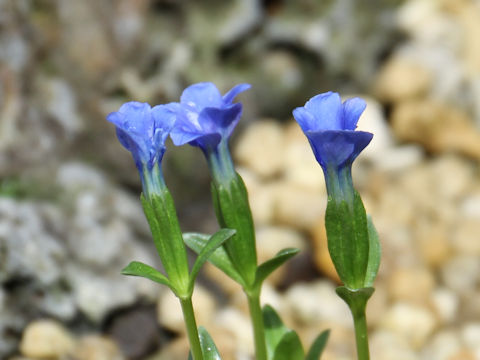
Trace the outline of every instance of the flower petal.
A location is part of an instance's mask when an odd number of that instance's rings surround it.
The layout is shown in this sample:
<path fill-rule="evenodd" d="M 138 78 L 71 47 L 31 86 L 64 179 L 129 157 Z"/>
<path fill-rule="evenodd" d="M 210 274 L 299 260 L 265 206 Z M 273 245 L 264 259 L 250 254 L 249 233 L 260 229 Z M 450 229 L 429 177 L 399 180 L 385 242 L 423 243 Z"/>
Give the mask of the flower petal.
<path fill-rule="evenodd" d="M 235 97 L 240 93 L 245 91 L 251 88 L 250 84 L 243 83 L 245 84 L 239 84 L 235 86 L 230 90 L 223 96 L 223 100 L 225 105 L 230 105 Z"/>
<path fill-rule="evenodd" d="M 220 108 L 208 107 L 203 110 L 199 115 L 199 122 L 206 125 L 205 128 L 209 133 L 218 133 L 225 137 L 229 137 L 237 124 L 240 118 L 242 111 L 242 103 L 237 103 L 225 108 Z"/>
<path fill-rule="evenodd" d="M 351 164 L 360 153 L 370 142 L 373 136 L 371 133 L 361 131 L 339 130 L 327 130 L 325 131 L 309 131 L 305 133 L 308 138 L 317 160 L 323 168 L 331 166 L 337 168 L 341 167 L 348 163 Z"/>
<path fill-rule="evenodd" d="M 342 116 L 343 118 L 341 98 L 338 93 L 330 92 L 317 95 L 310 99 L 305 105 L 305 109 L 315 117 L 316 121 L 314 125 L 310 130 L 342 130 Z"/>
<path fill-rule="evenodd" d="M 303 107 L 298 107 L 293 110 L 293 116 L 304 132 L 312 130 L 313 132 L 316 128 L 316 120 L 314 116 L 307 110 Z"/>
<path fill-rule="evenodd" d="M 343 129 L 348 130 L 353 130 L 357 127 L 357 123 L 361 115 L 366 107 L 366 102 L 362 99 L 357 97 L 346 100 L 343 104 L 343 117 L 344 121 L 343 125 Z"/>
<path fill-rule="evenodd" d="M 206 107 L 220 107 L 223 105 L 223 101 L 222 97 L 220 93 L 214 84 L 209 82 L 200 83 L 194 84 L 186 88 L 183 92 L 180 99 L 182 105 L 188 105 L 194 108 L 199 112 Z"/>

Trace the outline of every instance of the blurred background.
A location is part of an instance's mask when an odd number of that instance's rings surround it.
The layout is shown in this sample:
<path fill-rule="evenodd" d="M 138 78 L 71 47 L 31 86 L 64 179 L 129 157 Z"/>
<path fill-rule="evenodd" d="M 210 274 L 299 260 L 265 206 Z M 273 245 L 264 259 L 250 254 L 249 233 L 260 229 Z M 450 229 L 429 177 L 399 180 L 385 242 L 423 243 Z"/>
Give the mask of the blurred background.
<path fill-rule="evenodd" d="M 298 331 L 306 348 L 321 330 L 332 329 L 324 360 L 354 360 L 354 339 L 349 311 L 333 291 L 339 283 L 327 253 L 323 219 L 326 200 L 323 176 L 300 129 L 292 120 L 291 111 L 315 94 L 330 90 L 367 99 L 368 107 L 358 126 L 375 134 L 374 140 L 357 161 L 353 179 L 380 234 L 384 254 L 375 291 L 368 308 L 372 360 L 480 360 L 480 0 L 93 0 L 0 0 L 0 358 L 13 360 L 42 359 L 114 360 L 129 359 L 168 360 L 185 359 L 188 347 L 177 302 L 167 290 L 144 279 L 121 277 L 120 270 L 132 259 L 159 266 L 139 201 L 140 182 L 131 157 L 119 144 L 105 116 L 128 100 L 146 101 L 153 105 L 177 100 L 185 87 L 198 81 L 212 81 L 224 92 L 237 83 L 248 82 L 253 88 L 237 98 L 244 103 L 244 115 L 231 144 L 238 169 L 247 184 L 256 225 L 259 259 L 265 260 L 284 247 L 299 247 L 303 252 L 272 276 L 264 289 L 264 302 L 274 305 L 288 325 Z M 226 359 L 252 359 L 253 347 L 246 306 L 241 290 L 209 265 L 205 267 L 194 297 L 199 322 L 208 328 Z M 209 197 L 209 176 L 202 155 L 191 147 L 174 148 L 170 142 L 164 163 L 165 179 L 175 198 L 183 231 L 214 232 L 217 227 Z"/>

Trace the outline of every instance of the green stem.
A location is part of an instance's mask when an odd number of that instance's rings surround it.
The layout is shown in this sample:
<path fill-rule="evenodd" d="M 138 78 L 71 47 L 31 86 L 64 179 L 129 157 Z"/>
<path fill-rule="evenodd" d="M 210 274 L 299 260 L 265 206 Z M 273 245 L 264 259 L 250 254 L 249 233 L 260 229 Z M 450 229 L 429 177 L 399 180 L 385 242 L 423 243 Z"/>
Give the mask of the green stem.
<path fill-rule="evenodd" d="M 260 292 L 256 292 L 252 294 L 247 293 L 248 305 L 249 305 L 250 315 L 253 327 L 255 347 L 256 360 L 267 360 L 267 350 L 266 346 L 264 324 L 262 311 L 260 303 Z"/>
<path fill-rule="evenodd" d="M 370 358 L 369 352 L 368 337 L 366 317 L 365 313 L 365 309 L 361 311 L 352 312 L 354 323 L 357 351 L 358 360 L 369 360 Z"/>
<path fill-rule="evenodd" d="M 374 292 L 374 288 L 370 287 L 357 289 L 351 289 L 343 286 L 336 289 L 337 294 L 346 302 L 353 316 L 356 340 L 358 360 L 369 360 L 370 358 L 369 352 L 367 322 L 365 313 L 366 305 L 368 300 Z"/>
<path fill-rule="evenodd" d="M 203 354 L 201 348 L 197 326 L 194 313 L 191 297 L 184 299 L 180 298 L 180 301 L 183 313 L 191 350 L 192 354 L 194 360 L 203 360 Z"/>

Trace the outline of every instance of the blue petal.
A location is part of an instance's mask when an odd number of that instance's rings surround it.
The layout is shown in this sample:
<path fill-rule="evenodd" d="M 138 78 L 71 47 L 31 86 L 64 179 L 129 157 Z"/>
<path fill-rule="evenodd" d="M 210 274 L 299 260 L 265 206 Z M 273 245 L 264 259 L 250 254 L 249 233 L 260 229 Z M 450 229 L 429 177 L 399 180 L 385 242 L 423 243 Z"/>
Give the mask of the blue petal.
<path fill-rule="evenodd" d="M 316 120 L 314 116 L 303 107 L 297 107 L 297 108 L 293 110 L 293 116 L 304 132 L 317 129 L 316 128 Z"/>
<path fill-rule="evenodd" d="M 230 105 L 235 97 L 240 93 L 245 91 L 251 88 L 250 84 L 243 83 L 245 84 L 239 84 L 235 86 L 230 90 L 223 96 L 223 100 L 226 105 Z"/>
<path fill-rule="evenodd" d="M 182 105 L 188 105 L 193 108 L 200 112 L 203 108 L 208 107 L 220 107 L 223 105 L 223 101 L 222 97 L 220 93 L 214 84 L 209 82 L 205 82 L 194 84 L 185 89 L 182 94 L 180 99 Z"/>
<path fill-rule="evenodd" d="M 347 100 L 343 104 L 343 117 L 344 121 L 343 128 L 346 130 L 355 130 L 358 121 L 361 115 L 366 107 L 366 103 L 363 99 L 359 98 L 352 98 Z"/>
<path fill-rule="evenodd" d="M 242 104 L 237 103 L 225 108 L 216 108 L 210 107 L 206 108 L 200 113 L 199 117 L 199 121 L 201 124 L 205 124 L 204 129 L 210 133 L 219 133 L 225 137 L 229 137 L 239 120 L 242 112 Z"/>
<path fill-rule="evenodd" d="M 323 168 L 329 167 L 331 166 L 337 168 L 344 166 L 346 164 L 351 164 L 360 153 L 370 142 L 373 136 L 371 133 L 359 131 L 341 130 L 328 130 L 324 131 L 309 131 L 305 133 L 308 138 L 317 160 Z"/>
<path fill-rule="evenodd" d="M 338 93 L 328 92 L 316 96 L 310 99 L 305 105 L 305 109 L 315 117 L 316 121 L 311 130 L 342 130 L 342 120 L 343 116 L 341 99 Z"/>

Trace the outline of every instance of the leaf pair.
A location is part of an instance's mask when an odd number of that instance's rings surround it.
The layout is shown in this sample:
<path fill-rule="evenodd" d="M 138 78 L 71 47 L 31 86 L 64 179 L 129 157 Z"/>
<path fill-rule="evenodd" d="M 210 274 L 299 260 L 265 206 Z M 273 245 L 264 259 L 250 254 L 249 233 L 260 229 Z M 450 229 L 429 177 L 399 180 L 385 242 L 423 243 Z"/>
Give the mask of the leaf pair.
<path fill-rule="evenodd" d="M 193 291 L 194 283 L 197 276 L 201 268 L 211 255 L 225 243 L 229 239 L 234 235 L 236 231 L 231 229 L 221 229 L 213 235 L 208 237 L 198 255 L 190 272 L 189 277 L 188 285 L 187 289 L 178 289 L 164 274 L 152 267 L 143 263 L 136 261 L 131 262 L 131 263 L 121 271 L 123 275 L 137 276 L 143 277 L 167 286 L 179 297 L 190 297 Z"/>
<path fill-rule="evenodd" d="M 221 358 L 217 348 L 213 340 L 207 331 L 204 327 L 200 326 L 198 330 L 201 348 L 203 356 L 203 360 L 221 360 Z M 188 360 L 193 360 L 193 357 L 190 351 L 189 355 Z"/>
<path fill-rule="evenodd" d="M 279 251 L 276 256 L 257 267 L 255 274 L 254 283 L 249 287 L 244 281 L 243 277 L 239 274 L 230 257 L 224 247 L 218 247 L 211 255 L 208 260 L 214 265 L 239 284 L 244 288 L 259 289 L 266 278 L 275 270 L 285 262 L 299 252 L 299 249 L 289 248 Z M 197 233 L 184 233 L 184 240 L 188 247 L 192 249 L 194 252 L 199 253 L 203 250 L 208 241 L 208 235 Z"/>
<path fill-rule="evenodd" d="M 300 340 L 296 332 L 286 327 L 274 309 L 270 306 L 266 305 L 263 309 L 263 315 L 265 327 L 265 335 L 266 339 L 268 360 L 319 360 L 322 353 L 326 345 L 329 335 L 329 330 L 323 331 L 315 340 L 306 356 Z"/>

